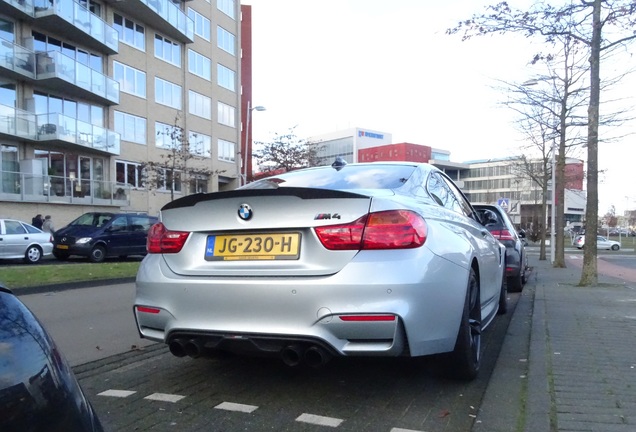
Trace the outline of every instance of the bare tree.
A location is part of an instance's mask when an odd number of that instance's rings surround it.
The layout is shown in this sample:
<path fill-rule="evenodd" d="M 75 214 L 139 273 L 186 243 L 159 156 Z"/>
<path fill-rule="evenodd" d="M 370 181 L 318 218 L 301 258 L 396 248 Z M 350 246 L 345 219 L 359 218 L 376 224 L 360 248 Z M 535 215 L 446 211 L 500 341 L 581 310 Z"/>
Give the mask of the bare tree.
<path fill-rule="evenodd" d="M 627 43 L 636 38 L 633 28 L 636 23 L 636 2 L 632 0 L 582 0 L 555 7 L 543 2 L 537 2 L 527 10 L 512 9 L 505 1 L 488 7 L 485 14 L 474 15 L 471 19 L 460 22 L 456 27 L 446 30 L 448 34 L 463 33 L 462 40 L 467 40 L 474 36 L 490 34 L 520 33 L 528 37 L 539 37 L 552 46 L 558 37 L 566 36 L 578 41 L 588 48 L 590 67 L 590 91 L 588 109 L 587 140 L 587 189 L 586 228 L 587 236 L 584 249 L 584 260 L 581 278 L 579 284 L 583 286 L 593 285 L 598 282 L 596 239 L 595 233 L 598 229 L 598 160 L 601 53 Z"/>
<path fill-rule="evenodd" d="M 185 134 L 185 130 L 179 125 L 179 117 L 178 114 L 173 125 L 168 125 L 162 130 L 157 132 L 155 139 L 158 146 L 164 149 L 157 160 L 149 161 L 143 165 L 146 186 L 149 190 L 166 189 L 170 190 L 170 201 L 174 200 L 175 192 L 182 192 L 186 194 L 193 192 L 207 192 L 207 185 L 211 176 L 221 174 L 225 170 L 213 170 L 209 165 L 210 149 L 205 147 L 202 137 L 195 133 Z"/>
<path fill-rule="evenodd" d="M 319 161 L 318 154 L 320 147 L 314 143 L 308 143 L 306 140 L 297 138 L 294 126 L 285 134 L 276 134 L 271 142 L 255 142 L 256 149 L 253 153 L 257 160 L 260 170 L 264 173 L 275 171 L 290 171 L 301 168 L 318 165 Z"/>

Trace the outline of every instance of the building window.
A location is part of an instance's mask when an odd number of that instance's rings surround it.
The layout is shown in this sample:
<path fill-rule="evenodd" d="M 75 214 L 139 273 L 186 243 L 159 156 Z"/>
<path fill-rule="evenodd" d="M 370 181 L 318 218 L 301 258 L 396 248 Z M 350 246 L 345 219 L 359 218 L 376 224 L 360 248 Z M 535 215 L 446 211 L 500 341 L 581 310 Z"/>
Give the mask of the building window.
<path fill-rule="evenodd" d="M 218 101 L 218 123 L 231 127 L 236 127 L 236 111 L 234 107 L 228 105 Z"/>
<path fill-rule="evenodd" d="M 206 41 L 210 41 L 211 31 L 211 27 L 210 20 L 189 7 L 188 10 L 188 15 L 193 21 L 195 26 L 194 31 L 196 35 L 206 40 Z"/>
<path fill-rule="evenodd" d="M 161 59 L 178 67 L 181 67 L 181 46 L 177 43 L 172 41 L 157 34 L 156 33 L 154 46 L 155 50 L 155 57 Z"/>
<path fill-rule="evenodd" d="M 231 91 L 235 92 L 236 88 L 236 72 L 220 64 L 217 64 L 217 81 L 218 85 L 227 89 Z"/>
<path fill-rule="evenodd" d="M 201 77 L 209 81 L 211 80 L 211 61 L 209 58 L 202 55 L 191 49 L 188 49 L 188 68 L 189 72 Z"/>
<path fill-rule="evenodd" d="M 208 119 L 211 119 L 211 98 L 190 90 L 189 93 L 189 113 Z"/>
<path fill-rule="evenodd" d="M 236 48 L 235 45 L 235 35 L 231 33 L 219 26 L 217 28 L 217 44 L 218 48 L 222 49 L 230 54 L 235 55 Z"/>
<path fill-rule="evenodd" d="M 207 175 L 203 175 L 199 174 L 200 175 L 195 175 L 190 178 L 190 193 L 208 193 L 208 183 L 209 179 Z"/>
<path fill-rule="evenodd" d="M 145 145 L 147 141 L 146 138 L 146 120 L 145 118 L 122 112 L 116 111 L 114 113 L 114 130 L 121 135 L 121 139 L 132 142 Z"/>
<path fill-rule="evenodd" d="M 143 168 L 141 164 L 132 162 L 122 161 L 116 161 L 116 181 L 118 184 L 127 185 L 136 188 L 144 188 L 143 179 Z"/>
<path fill-rule="evenodd" d="M 155 143 L 156 147 L 164 148 L 167 149 L 180 148 L 182 144 L 181 140 L 182 136 L 182 130 L 177 126 L 167 124 L 159 122 L 155 122 Z"/>
<path fill-rule="evenodd" d="M 121 91 L 143 98 L 146 98 L 146 74 L 142 71 L 121 63 L 114 61 L 113 64 L 114 70 L 114 74 L 113 78 L 119 83 Z"/>
<path fill-rule="evenodd" d="M 235 19 L 235 0 L 217 0 L 217 8 L 224 13 L 230 17 L 230 18 Z"/>
<path fill-rule="evenodd" d="M 142 51 L 145 51 L 145 31 L 144 27 L 129 19 L 121 16 L 115 13 L 113 26 L 118 32 L 120 41 L 126 44 L 134 47 Z"/>
<path fill-rule="evenodd" d="M 188 139 L 189 149 L 190 153 L 198 156 L 210 158 L 211 154 L 211 137 L 207 135 L 191 131 L 190 130 Z"/>
<path fill-rule="evenodd" d="M 236 152 L 236 147 L 235 143 L 221 139 L 218 139 L 218 159 L 224 161 L 235 162 Z"/>
<path fill-rule="evenodd" d="M 182 189 L 181 172 L 173 170 L 160 169 L 157 174 L 157 189 L 163 191 L 167 191 L 172 190 L 176 192 L 181 192 Z"/>
<path fill-rule="evenodd" d="M 157 103 L 169 106 L 176 109 L 182 109 L 182 101 L 181 86 L 175 84 L 165 80 L 155 77 L 155 99 Z"/>

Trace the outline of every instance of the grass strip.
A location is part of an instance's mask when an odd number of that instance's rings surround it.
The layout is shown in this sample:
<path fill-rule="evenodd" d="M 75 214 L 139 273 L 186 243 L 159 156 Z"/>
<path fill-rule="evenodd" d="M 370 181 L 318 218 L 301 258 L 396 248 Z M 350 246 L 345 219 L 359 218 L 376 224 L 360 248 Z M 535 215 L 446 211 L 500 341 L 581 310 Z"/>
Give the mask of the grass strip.
<path fill-rule="evenodd" d="M 135 277 L 141 262 L 107 262 L 105 263 L 70 263 L 47 265 L 24 265 L 8 266 L 0 268 L 0 282 L 7 288 L 11 289 L 73 282 L 88 281 Z"/>

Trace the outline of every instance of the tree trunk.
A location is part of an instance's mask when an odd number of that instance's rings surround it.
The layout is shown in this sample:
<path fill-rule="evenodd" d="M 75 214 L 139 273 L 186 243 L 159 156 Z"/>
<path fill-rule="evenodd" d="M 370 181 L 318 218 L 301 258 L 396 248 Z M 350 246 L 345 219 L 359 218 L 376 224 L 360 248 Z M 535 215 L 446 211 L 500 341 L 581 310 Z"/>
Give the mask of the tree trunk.
<path fill-rule="evenodd" d="M 594 0 L 592 20 L 593 30 L 591 43 L 590 68 L 590 97 L 588 109 L 587 168 L 587 199 L 586 212 L 584 256 L 580 286 L 591 286 L 598 284 L 597 259 L 597 241 L 596 237 L 598 229 L 598 139 L 600 92 L 600 52 L 602 32 L 601 13 L 602 0 Z"/>

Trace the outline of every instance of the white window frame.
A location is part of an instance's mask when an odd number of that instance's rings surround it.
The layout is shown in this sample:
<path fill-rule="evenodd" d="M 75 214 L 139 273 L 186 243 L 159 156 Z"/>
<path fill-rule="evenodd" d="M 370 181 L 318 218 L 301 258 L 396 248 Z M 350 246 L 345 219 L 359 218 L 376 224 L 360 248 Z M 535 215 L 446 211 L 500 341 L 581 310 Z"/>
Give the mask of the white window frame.
<path fill-rule="evenodd" d="M 137 23 L 137 22 L 117 13 L 113 15 L 120 17 L 122 20 L 122 25 L 123 31 L 119 35 L 119 41 L 125 44 L 141 51 L 145 53 L 145 27 Z M 127 40 L 126 35 L 127 23 L 132 23 L 132 28 L 133 36 L 132 40 Z M 137 39 L 136 36 L 138 32 L 142 34 L 141 43 L 141 47 L 136 43 Z M 141 32 L 137 31 L 141 28 Z"/>
<path fill-rule="evenodd" d="M 134 95 L 144 99 L 146 99 L 146 73 L 140 70 L 119 62 L 115 61 L 113 63 L 113 78 L 120 84 L 120 91 Z M 132 81 L 128 80 L 132 74 Z M 143 80 L 143 84 L 139 81 Z"/>
<path fill-rule="evenodd" d="M 159 104 L 165 105 L 179 110 L 182 109 L 182 87 L 176 84 L 158 77 L 155 77 L 155 102 Z"/>
<path fill-rule="evenodd" d="M 192 49 L 188 49 L 188 68 L 189 72 L 202 78 L 208 81 L 211 81 L 211 59 L 197 52 Z"/>
<path fill-rule="evenodd" d="M 218 139 L 217 145 L 218 147 L 218 160 L 222 161 L 231 162 L 236 162 L 236 143 L 222 139 Z"/>
<path fill-rule="evenodd" d="M 147 143 L 147 120 L 146 118 L 115 110 L 114 113 L 114 131 L 120 134 L 122 140 L 128 141 L 139 144 L 146 145 Z"/>
<path fill-rule="evenodd" d="M 217 120 L 220 124 L 231 127 L 236 128 L 236 108 L 219 101 L 217 105 L 218 107 L 218 115 Z"/>
<path fill-rule="evenodd" d="M 193 131 L 189 131 L 188 137 L 189 151 L 191 154 L 206 158 L 211 158 L 211 136 L 197 132 Z"/>
<path fill-rule="evenodd" d="M 203 118 L 211 120 L 212 116 L 212 99 L 202 94 L 196 92 L 192 90 L 189 90 L 188 100 L 189 102 L 189 113 Z"/>
<path fill-rule="evenodd" d="M 157 58 L 180 68 L 181 66 L 181 44 L 173 41 L 161 35 L 156 33 L 154 39 L 154 52 L 155 58 Z"/>
<path fill-rule="evenodd" d="M 235 13 L 236 9 L 235 0 L 217 0 L 217 9 L 219 10 L 228 16 L 233 19 L 236 19 Z"/>
<path fill-rule="evenodd" d="M 155 121 L 155 145 L 157 148 L 168 149 L 180 149 L 182 144 L 178 139 L 169 137 L 173 130 L 174 131 L 177 126 Z"/>
<path fill-rule="evenodd" d="M 217 47 L 227 52 L 232 55 L 236 56 L 236 36 L 232 33 L 220 26 L 217 26 Z"/>
<path fill-rule="evenodd" d="M 126 161 L 122 160 L 116 160 L 116 180 L 117 176 L 118 166 L 123 165 L 124 167 L 124 175 L 125 177 L 123 183 L 117 180 L 116 185 L 126 185 L 136 189 L 144 188 L 144 184 L 143 165 L 139 163 Z M 131 167 L 134 174 L 134 179 L 129 179 L 129 171 Z"/>
<path fill-rule="evenodd" d="M 211 21 L 206 17 L 202 15 L 193 9 L 188 7 L 188 17 L 192 19 L 194 23 L 194 33 L 198 36 L 207 41 L 210 42 L 211 38 Z"/>
<path fill-rule="evenodd" d="M 217 84 L 222 87 L 227 89 L 233 92 L 236 92 L 236 72 L 233 70 L 219 63 L 217 65 Z"/>

